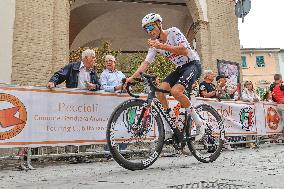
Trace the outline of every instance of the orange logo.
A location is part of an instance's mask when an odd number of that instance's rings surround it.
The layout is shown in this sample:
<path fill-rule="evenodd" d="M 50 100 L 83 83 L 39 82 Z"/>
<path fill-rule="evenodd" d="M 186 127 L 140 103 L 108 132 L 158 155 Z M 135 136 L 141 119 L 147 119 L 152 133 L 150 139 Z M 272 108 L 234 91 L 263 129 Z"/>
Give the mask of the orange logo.
<path fill-rule="evenodd" d="M 267 117 L 268 127 L 273 130 L 276 130 L 278 127 L 278 123 L 279 125 L 280 118 L 277 112 L 274 108 L 270 107 L 269 107 L 267 111 Z"/>
<path fill-rule="evenodd" d="M 27 117 L 27 113 L 24 105 L 19 99 L 12 95 L 3 93 L 0 93 L 0 140 L 4 140 L 12 138 L 19 134 L 23 129 L 26 123 Z M 3 102 L 9 103 L 14 106 L 7 108 L 2 109 L 1 107 L 1 103 L 5 103 Z"/>

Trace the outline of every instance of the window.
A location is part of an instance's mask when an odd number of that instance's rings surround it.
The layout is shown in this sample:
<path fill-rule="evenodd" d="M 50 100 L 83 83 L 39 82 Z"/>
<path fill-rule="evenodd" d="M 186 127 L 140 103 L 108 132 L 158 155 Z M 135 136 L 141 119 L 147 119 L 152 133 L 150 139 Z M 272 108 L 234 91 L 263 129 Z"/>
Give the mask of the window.
<path fill-rule="evenodd" d="M 256 63 L 257 67 L 264 67 L 265 66 L 264 57 L 265 56 L 256 56 Z"/>
<path fill-rule="evenodd" d="M 247 68 L 246 56 L 241 56 L 241 60 L 242 62 L 241 63 L 243 64 L 241 64 L 243 68 Z"/>

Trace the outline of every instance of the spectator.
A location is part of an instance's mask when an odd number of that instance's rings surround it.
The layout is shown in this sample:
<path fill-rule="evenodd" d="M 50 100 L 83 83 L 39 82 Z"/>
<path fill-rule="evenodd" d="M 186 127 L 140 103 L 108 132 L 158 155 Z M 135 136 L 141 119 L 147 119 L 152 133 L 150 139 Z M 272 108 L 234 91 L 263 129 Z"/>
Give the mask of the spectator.
<path fill-rule="evenodd" d="M 233 99 L 234 95 L 234 94 L 237 90 L 237 88 L 233 90 L 229 90 L 229 87 L 225 84 L 227 84 L 227 80 L 226 80 L 228 77 L 224 75 L 218 75 L 216 78 L 217 83 L 216 90 L 216 97 L 220 99 Z M 230 144 L 226 142 L 224 145 L 225 150 L 234 151 L 234 147 L 233 149 Z M 234 139 L 234 137 L 226 137 L 226 140 L 229 141 L 232 139 Z"/>
<path fill-rule="evenodd" d="M 199 87 L 199 91 L 200 97 L 209 98 L 216 98 L 216 88 L 214 84 L 212 83 L 214 79 L 215 76 L 212 70 L 205 70 L 204 73 L 204 81 L 200 83 Z"/>
<path fill-rule="evenodd" d="M 282 75 L 280 74 L 275 74 L 274 77 L 274 81 L 271 85 L 270 88 L 270 92 L 269 96 L 271 97 L 273 101 L 277 103 L 277 110 L 282 119 L 283 119 L 284 103 L 284 84 L 282 79 Z M 283 128 L 283 132 L 284 134 L 284 130 Z"/>
<path fill-rule="evenodd" d="M 260 98 L 258 94 L 254 92 L 253 83 L 250 81 L 245 81 L 244 86 L 244 90 L 242 92 L 242 99 L 243 101 L 252 102 L 256 102 L 260 101 Z M 250 143 L 246 143 L 246 147 L 250 148 L 254 148 L 257 146 L 252 142 L 248 142 Z M 247 137 L 246 135 L 246 141 L 250 141 L 253 140 L 252 135 L 248 135 Z"/>
<path fill-rule="evenodd" d="M 114 56 L 110 55 L 106 55 L 105 58 L 105 69 L 102 73 L 100 77 L 100 81 L 102 86 L 102 89 L 106 91 L 107 92 L 114 92 L 120 90 L 122 90 L 122 79 L 126 77 L 125 76 L 122 72 L 117 70 L 115 66 L 116 66 L 116 60 Z"/>
<path fill-rule="evenodd" d="M 245 101 L 252 102 L 256 102 L 260 101 L 260 97 L 259 96 L 254 90 L 253 85 L 251 81 L 245 81 L 244 86 L 244 90 L 242 92 L 242 100 Z"/>
<path fill-rule="evenodd" d="M 123 78 L 125 78 L 125 76 L 122 72 L 117 70 L 115 66 L 116 66 L 116 60 L 114 56 L 112 55 L 106 55 L 105 58 L 105 69 L 101 74 L 100 78 L 100 82 L 102 86 L 102 89 L 107 92 L 112 92 L 119 91 L 123 90 L 122 81 Z M 127 146 L 127 144 L 123 143 L 119 143 L 119 150 L 125 150 Z M 105 151 L 109 151 L 107 144 L 105 147 Z"/>
<path fill-rule="evenodd" d="M 271 84 L 270 89 L 270 95 L 273 101 L 278 103 L 279 104 L 284 104 L 284 85 L 282 79 L 282 75 L 280 74 L 275 74 L 274 77 L 274 82 Z"/>
<path fill-rule="evenodd" d="M 47 85 L 47 87 L 51 89 L 65 81 L 67 89 L 68 88 L 76 88 L 94 90 L 98 90 L 100 89 L 100 85 L 98 76 L 94 68 L 95 60 L 96 60 L 95 56 L 95 52 L 92 50 L 88 49 L 82 52 L 82 61 L 71 63 L 62 68 L 53 75 L 50 79 Z"/>
<path fill-rule="evenodd" d="M 237 89 L 238 88 L 229 89 L 229 86 L 225 85 L 227 84 L 227 80 L 226 80 L 228 77 L 224 75 L 218 75 L 216 78 L 217 84 L 216 91 L 217 89 L 216 96 L 220 99 L 234 99 L 234 94 L 236 93 Z"/>
<path fill-rule="evenodd" d="M 66 87 L 69 88 L 76 88 L 92 90 L 99 90 L 101 85 L 100 84 L 99 79 L 94 67 L 95 61 L 96 60 L 94 51 L 90 49 L 85 49 L 82 53 L 81 57 L 83 61 L 74 62 L 67 65 L 56 72 L 54 74 L 50 79 L 47 85 L 47 87 L 51 89 L 64 82 L 65 80 Z M 90 162 L 84 155 L 83 157 L 79 157 L 72 160 L 71 163 L 85 162 L 86 163 Z M 84 145 L 79 147 L 80 151 L 82 152 L 86 152 L 87 145 Z M 69 148 L 69 151 L 73 152 L 73 150 Z"/>

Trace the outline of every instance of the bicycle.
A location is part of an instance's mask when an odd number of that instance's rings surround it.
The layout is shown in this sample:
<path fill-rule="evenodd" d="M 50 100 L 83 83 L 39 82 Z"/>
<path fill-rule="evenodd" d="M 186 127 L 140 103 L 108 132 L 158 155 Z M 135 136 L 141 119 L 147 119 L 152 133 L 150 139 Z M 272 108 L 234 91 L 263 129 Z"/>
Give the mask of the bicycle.
<path fill-rule="evenodd" d="M 136 98 L 127 100 L 119 105 L 112 113 L 108 122 L 106 133 L 107 142 L 111 155 L 116 162 L 123 167 L 130 170 L 141 170 L 146 168 L 153 164 L 157 159 L 162 151 L 165 140 L 165 129 L 169 128 L 163 124 L 168 124 L 173 132 L 172 138 L 173 146 L 177 149 L 182 149 L 187 144 L 192 155 L 200 162 L 207 163 L 215 161 L 220 155 L 225 139 L 225 133 L 222 118 L 214 108 L 206 104 L 201 104 L 195 107 L 195 109 L 202 122 L 206 127 L 204 134 L 201 140 L 196 141 L 195 138 L 198 134 L 199 127 L 187 112 L 185 114 L 185 119 L 183 128 L 178 128 L 173 120 L 164 109 L 159 101 L 155 96 L 155 92 L 169 93 L 169 91 L 159 89 L 154 83 L 155 77 L 141 72 L 141 79 L 148 88 L 146 100 L 138 99 L 139 96 L 131 92 L 129 88 L 130 85 L 127 85 L 126 89 L 129 95 Z M 117 143 L 127 143 L 127 150 L 119 150 Z"/>

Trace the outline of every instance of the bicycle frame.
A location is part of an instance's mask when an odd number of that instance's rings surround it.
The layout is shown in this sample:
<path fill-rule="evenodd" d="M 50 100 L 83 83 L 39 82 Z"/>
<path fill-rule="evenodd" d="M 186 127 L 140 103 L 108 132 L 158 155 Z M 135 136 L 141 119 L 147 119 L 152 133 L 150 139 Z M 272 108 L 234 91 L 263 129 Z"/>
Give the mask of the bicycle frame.
<path fill-rule="evenodd" d="M 138 120 L 138 125 L 139 125 L 144 115 L 145 111 L 153 106 L 159 111 L 159 116 L 160 114 L 171 128 L 174 134 L 173 133 L 173 138 L 177 144 L 181 143 L 184 139 L 184 130 L 187 125 L 187 114 L 185 114 L 185 124 L 183 130 L 180 131 L 177 127 L 175 123 L 173 121 L 170 116 L 163 107 L 161 103 L 157 98 L 155 94 L 156 91 L 154 86 L 152 86 L 148 84 L 149 88 L 148 94 L 147 97 L 147 107 L 144 107 L 141 113 L 141 117 Z"/>
<path fill-rule="evenodd" d="M 128 100 L 117 107 L 110 117 L 107 128 L 107 140 L 110 151 L 114 159 L 123 167 L 130 170 L 141 170 L 146 168 L 153 164 L 159 156 L 163 148 L 165 141 L 164 134 L 166 134 L 167 143 L 172 144 L 176 150 L 183 150 L 186 144 L 187 144 L 191 153 L 198 161 L 206 163 L 215 161 L 219 156 L 222 150 L 224 134 L 224 128 L 222 124 L 222 119 L 216 110 L 209 105 L 202 104 L 195 107 L 191 107 L 190 112 L 185 112 L 185 121 L 183 129 L 180 129 L 176 122 L 164 108 L 156 96 L 156 92 L 165 93 L 169 93 L 169 91 L 159 88 L 152 82 L 155 81 L 156 77 L 144 73 L 140 73 L 141 79 L 145 82 L 147 98 L 146 100 L 138 99 L 134 99 Z M 132 116 L 130 125 L 134 132 L 128 132 L 131 136 L 128 142 L 133 141 L 133 145 L 129 148 L 131 151 L 142 148 L 145 153 L 137 154 L 138 160 L 135 156 L 126 158 L 119 150 L 115 144 L 114 132 L 118 132 L 118 138 L 121 134 L 120 129 L 120 118 L 124 119 L 125 111 L 132 107 L 136 113 Z M 207 117 L 201 118 L 199 113 L 203 111 L 216 118 L 212 122 L 216 120 L 220 129 L 220 135 L 214 136 L 211 127 L 205 122 Z M 141 97 L 133 93 L 129 90 L 129 86 L 136 84 L 127 82 L 126 85 L 126 89 L 129 95 L 136 98 Z M 145 143 L 146 146 L 140 144 L 143 139 L 147 139 L 147 136 L 151 136 L 150 141 Z M 169 128 L 173 134 L 171 139 L 167 136 L 168 133 L 164 133 L 163 127 L 167 132 Z M 191 130 L 191 117 L 195 124 L 196 131 Z M 121 137 L 126 139 L 125 142 L 129 138 Z M 206 124 L 206 127 L 200 124 Z M 165 126 L 165 124 L 169 124 L 169 126 Z"/>

